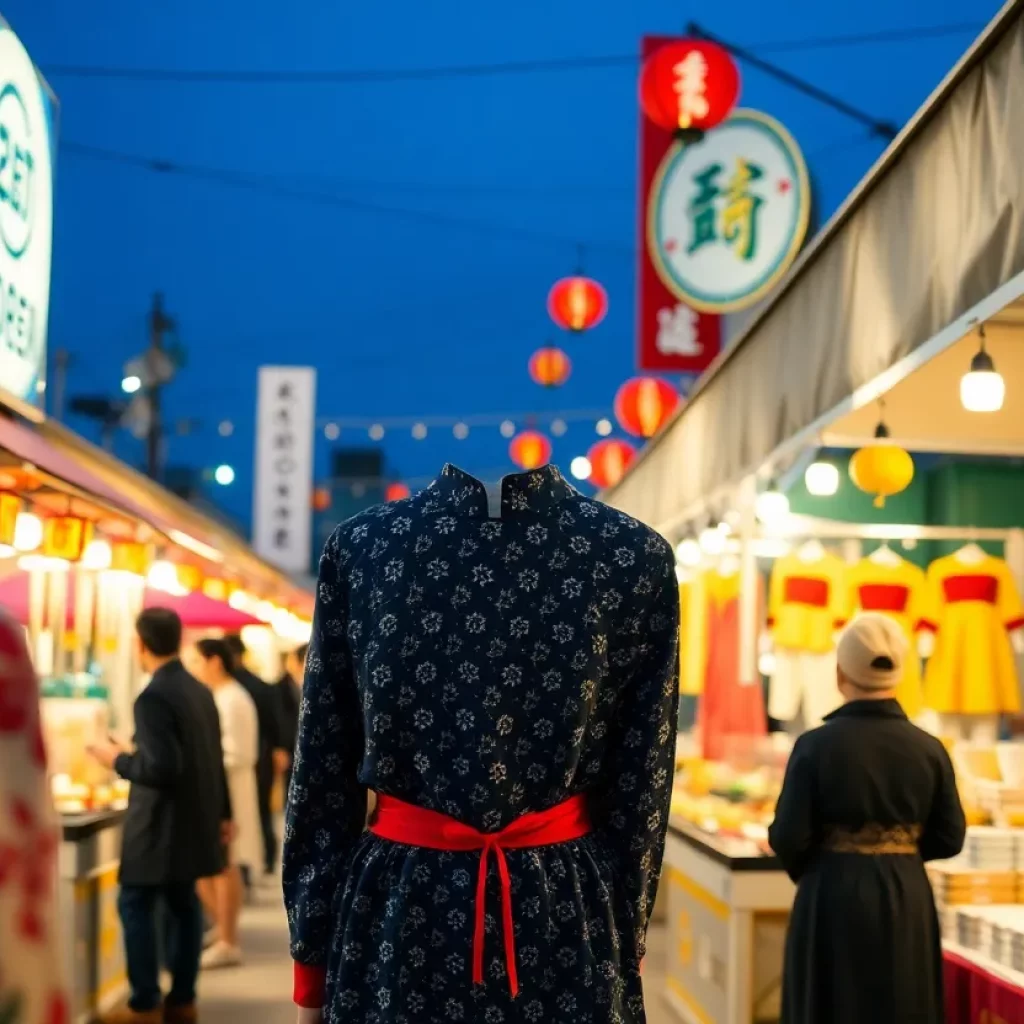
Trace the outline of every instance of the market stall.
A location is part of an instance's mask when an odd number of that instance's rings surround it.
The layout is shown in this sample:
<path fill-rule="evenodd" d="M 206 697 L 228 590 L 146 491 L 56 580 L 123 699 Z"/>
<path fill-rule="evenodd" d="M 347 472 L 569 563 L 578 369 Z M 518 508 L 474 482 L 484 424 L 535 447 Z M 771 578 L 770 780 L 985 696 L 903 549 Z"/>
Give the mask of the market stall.
<path fill-rule="evenodd" d="M 121 999 L 126 982 L 116 898 L 122 821 L 129 787 L 98 767 L 86 752 L 89 744 L 113 734 L 128 741 L 132 730 L 132 704 L 143 682 L 136 652 L 133 623 L 142 607 L 157 605 L 174 608 L 182 618 L 187 637 L 236 630 L 257 631 L 268 665 L 286 649 L 307 638 L 312 599 L 307 582 L 290 579 L 257 558 L 246 544 L 138 474 L 60 427 L 28 424 L 0 410 L 0 604 L 24 626 L 42 689 L 42 718 L 50 757 L 54 800 L 64 822 L 59 861 L 60 895 L 74 1019 L 83 1023 Z"/>
<path fill-rule="evenodd" d="M 710 766 L 723 764 L 722 746 L 731 734 L 757 739 L 766 718 L 792 734 L 814 725 L 840 700 L 834 686 L 836 631 L 858 610 L 880 611 L 901 622 L 917 652 L 899 689 L 904 708 L 958 749 L 991 749 L 1021 710 L 1019 664 L 1024 647 L 1024 474 L 1024 175 L 1016 174 L 1024 139 L 1024 3 L 1009 2 L 802 256 L 733 346 L 718 359 L 685 406 L 603 499 L 656 528 L 678 547 L 683 615 L 682 689 L 697 700 L 696 748 Z M 721 992 L 680 963 L 690 947 L 675 934 L 671 955 L 677 970 L 688 969 L 699 1011 L 671 989 L 668 997 L 683 1019 L 731 1022 L 773 1017 L 750 1001 L 747 974 L 719 976 Z M 991 827 L 1018 828 L 978 801 L 971 816 Z M 717 838 L 736 830 L 713 818 L 686 826 Z M 995 652 L 985 663 L 958 656 L 965 646 Z M 1024 977 L 1001 964 L 1001 982 L 1024 988 Z M 701 890 L 729 906 L 709 874 Z M 698 863 L 692 841 L 685 853 L 692 872 Z M 758 822 L 740 821 L 740 834 Z"/>

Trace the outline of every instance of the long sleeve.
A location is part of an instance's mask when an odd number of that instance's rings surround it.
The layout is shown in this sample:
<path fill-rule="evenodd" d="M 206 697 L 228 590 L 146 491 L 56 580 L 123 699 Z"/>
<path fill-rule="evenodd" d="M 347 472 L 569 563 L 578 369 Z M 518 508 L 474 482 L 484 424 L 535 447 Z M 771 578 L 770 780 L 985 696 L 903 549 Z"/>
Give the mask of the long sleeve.
<path fill-rule="evenodd" d="M 626 895 L 632 912 L 635 930 L 634 954 L 638 963 L 644 957 L 647 926 L 659 883 L 672 794 L 679 695 L 678 625 L 679 621 L 678 589 L 672 555 L 668 550 L 657 564 L 651 603 L 638 622 L 639 652 L 622 697 L 618 715 L 619 730 L 611 742 L 602 791 L 593 795 L 592 810 L 596 825 L 615 854 L 616 877 Z"/>
<path fill-rule="evenodd" d="M 183 768 L 183 754 L 171 714 L 160 697 L 146 689 L 137 698 L 134 710 L 136 751 L 122 754 L 116 759 L 114 767 L 118 775 L 134 784 L 155 788 L 167 788 L 177 783 Z"/>
<path fill-rule="evenodd" d="M 939 763 L 939 778 L 931 811 L 925 824 L 919 844 L 922 858 L 927 861 L 951 858 L 960 853 L 964 844 L 966 833 L 966 820 L 957 788 L 954 771 L 948 754 L 943 746 L 937 742 Z"/>
<path fill-rule="evenodd" d="M 299 728 L 285 832 L 284 863 L 284 892 L 290 927 L 292 956 L 295 963 L 295 1000 L 300 1006 L 321 1007 L 333 919 L 331 912 L 337 888 L 344 883 L 352 851 L 365 826 L 367 793 L 357 776 L 364 745 L 361 707 L 353 673 L 347 635 L 349 617 L 346 585 L 340 573 L 340 545 L 337 531 L 328 542 L 320 563 L 315 611 L 301 703 Z"/>
<path fill-rule="evenodd" d="M 1007 632 L 1013 632 L 1024 627 L 1024 608 L 1012 573 L 1009 567 L 1005 562 L 1000 562 L 998 594 L 997 600 L 1000 618 Z"/>
<path fill-rule="evenodd" d="M 787 766 L 782 790 L 776 808 L 775 818 L 769 829 L 768 838 L 770 846 L 793 881 L 798 882 L 806 868 L 812 854 L 815 835 L 814 790 L 815 784 L 813 764 L 807 750 L 805 737 L 799 737 L 795 744 Z"/>

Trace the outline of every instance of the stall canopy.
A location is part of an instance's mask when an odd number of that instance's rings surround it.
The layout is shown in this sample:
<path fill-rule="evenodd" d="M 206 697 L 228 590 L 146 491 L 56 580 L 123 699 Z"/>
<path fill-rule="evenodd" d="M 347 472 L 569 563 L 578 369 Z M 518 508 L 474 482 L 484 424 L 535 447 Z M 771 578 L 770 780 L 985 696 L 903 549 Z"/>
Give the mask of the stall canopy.
<path fill-rule="evenodd" d="M 985 320 L 1024 294 L 1024 176 L 1019 173 L 1024 137 L 1024 0 L 1011 0 L 792 268 L 767 306 L 706 376 L 685 408 L 645 452 L 622 482 L 602 496 L 612 505 L 667 532 L 749 475 L 805 446 L 834 420 L 863 408 L 928 359 L 967 336 L 976 320 Z"/>

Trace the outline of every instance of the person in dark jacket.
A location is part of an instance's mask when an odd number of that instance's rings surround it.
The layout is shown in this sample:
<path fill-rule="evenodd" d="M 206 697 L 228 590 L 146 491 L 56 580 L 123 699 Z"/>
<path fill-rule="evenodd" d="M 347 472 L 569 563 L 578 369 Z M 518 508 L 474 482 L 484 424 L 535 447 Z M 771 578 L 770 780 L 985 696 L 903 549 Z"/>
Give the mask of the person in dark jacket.
<path fill-rule="evenodd" d="M 260 736 L 259 758 L 257 764 L 257 780 L 261 825 L 264 843 L 264 869 L 267 875 L 272 875 L 276 869 L 278 854 L 278 840 L 274 826 L 274 818 L 271 804 L 275 777 L 287 770 L 291 762 L 291 750 L 287 745 L 279 698 L 273 686 L 265 682 L 245 666 L 244 661 L 247 652 L 244 643 L 238 633 L 224 637 L 234 659 L 232 670 L 233 677 L 247 690 L 256 705 Z"/>
<path fill-rule="evenodd" d="M 781 1024 L 940 1024 L 944 1020 L 941 939 L 933 895 L 923 862 L 953 857 L 961 851 L 967 830 L 950 759 L 941 742 L 909 723 L 894 695 L 909 649 L 899 625 L 881 614 L 863 614 L 848 627 L 838 646 L 838 685 L 846 702 L 819 727 L 802 735 L 795 743 L 769 837 L 770 845 L 798 887 L 787 938 Z"/>
<path fill-rule="evenodd" d="M 132 784 L 124 826 L 118 907 L 122 923 L 131 996 L 127 1008 L 107 1018 L 120 1024 L 188 1024 L 195 1019 L 196 984 L 202 944 L 202 912 L 196 892 L 196 880 L 218 876 L 224 868 L 225 847 L 231 836 L 231 807 L 223 761 L 219 718 L 212 694 L 184 669 L 179 659 L 183 625 L 175 611 L 153 607 L 142 612 L 136 625 L 141 664 L 152 679 L 135 701 L 135 751 L 129 751 L 112 741 L 92 747 L 93 756 Z M 172 989 L 163 1003 L 159 977 L 158 912 L 161 904 L 170 917 Z"/>
<path fill-rule="evenodd" d="M 286 654 L 284 661 L 285 673 L 277 687 L 284 741 L 289 752 L 293 754 L 296 746 L 300 714 L 302 689 L 308 645 L 303 644 Z M 291 763 L 284 772 L 283 785 L 286 799 L 290 788 L 291 776 Z"/>

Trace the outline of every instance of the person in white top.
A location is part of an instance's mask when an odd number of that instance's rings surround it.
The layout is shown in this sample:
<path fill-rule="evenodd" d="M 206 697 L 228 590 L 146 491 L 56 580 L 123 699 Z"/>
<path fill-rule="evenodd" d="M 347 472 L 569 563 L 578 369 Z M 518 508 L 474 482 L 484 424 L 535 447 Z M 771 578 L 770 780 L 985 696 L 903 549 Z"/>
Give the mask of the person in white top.
<path fill-rule="evenodd" d="M 256 706 L 249 694 L 234 678 L 230 671 L 232 660 L 230 649 L 221 639 L 205 638 L 196 643 L 192 662 L 193 674 L 212 690 L 220 718 L 223 754 L 235 824 L 234 835 L 228 852 L 226 869 L 221 876 L 201 883 L 200 895 L 216 926 L 216 939 L 204 952 L 202 962 L 204 968 L 237 966 L 243 961 L 238 936 L 238 925 L 243 899 L 242 866 L 254 872 L 261 863 L 262 852 L 256 772 L 259 749 L 259 730 Z"/>

